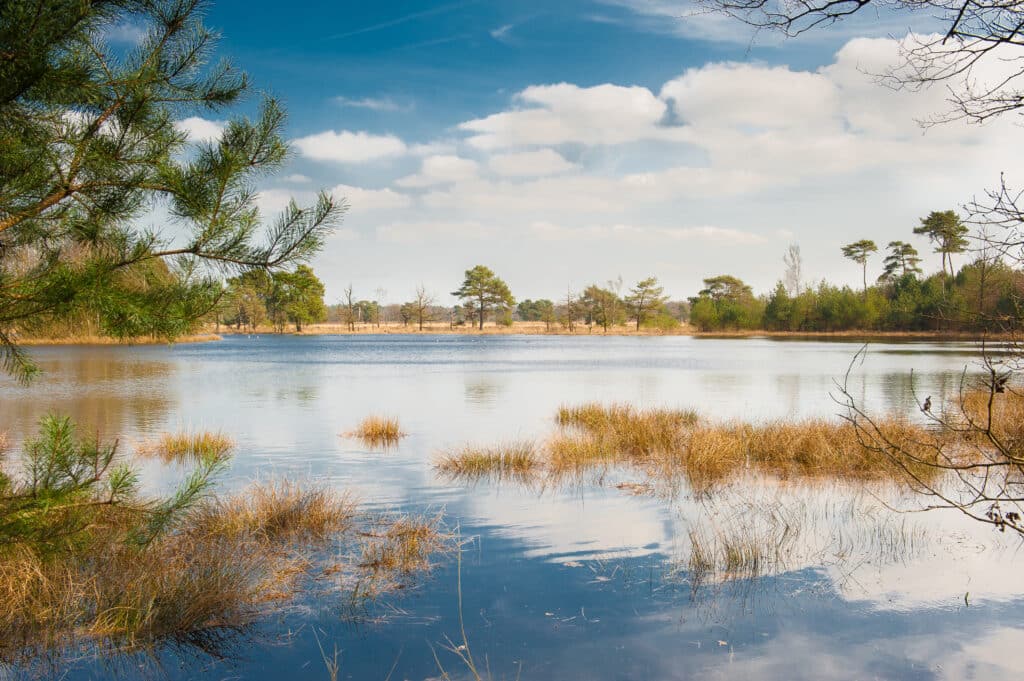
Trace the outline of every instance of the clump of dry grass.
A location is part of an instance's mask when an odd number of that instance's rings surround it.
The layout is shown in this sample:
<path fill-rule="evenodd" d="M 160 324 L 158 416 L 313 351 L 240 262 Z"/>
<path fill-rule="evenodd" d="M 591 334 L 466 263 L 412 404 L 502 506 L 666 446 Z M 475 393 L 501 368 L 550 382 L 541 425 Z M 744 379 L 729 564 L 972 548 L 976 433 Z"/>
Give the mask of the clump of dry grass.
<path fill-rule="evenodd" d="M 782 478 L 797 477 L 830 477 L 860 480 L 897 479 L 903 472 L 901 464 L 921 479 L 932 479 L 941 472 L 927 463 L 936 461 L 936 437 L 923 428 L 897 419 L 887 419 L 876 423 L 880 434 L 912 455 L 897 463 L 890 455 L 868 447 L 853 425 L 845 421 L 836 422 L 823 419 L 807 419 L 795 422 L 770 422 L 762 424 L 734 424 L 699 426 L 689 432 L 685 444 L 676 455 L 664 460 L 670 466 L 682 466 L 694 489 L 701 491 L 746 470 L 769 474 Z"/>
<path fill-rule="evenodd" d="M 637 409 L 629 405 L 588 403 L 580 406 L 561 406 L 556 415 L 556 422 L 564 428 L 574 428 L 591 437 L 602 440 L 604 447 L 615 450 L 621 457 L 644 457 L 653 454 L 671 451 L 678 446 L 680 437 L 685 428 L 697 422 L 697 413 L 689 410 L 651 408 L 647 409 Z"/>
<path fill-rule="evenodd" d="M 359 593 L 364 600 L 401 587 L 413 573 L 430 568 L 430 555 L 448 548 L 439 517 L 373 517 L 356 542 L 358 521 L 353 498 L 329 489 L 281 481 L 255 485 L 233 496 L 206 499 L 189 512 L 172 531 L 145 545 L 136 544 L 113 509 L 75 547 L 56 558 L 41 554 L 25 543 L 0 547 L 0 663 L 25 664 L 44 656 L 59 656 L 64 651 L 129 652 L 169 641 L 214 652 L 216 646 L 286 604 L 308 584 L 310 576 L 333 574 L 338 570 L 318 558 L 327 546 L 336 546 L 347 566 L 347 579 L 374 586 Z"/>
<path fill-rule="evenodd" d="M 155 441 L 144 442 L 136 447 L 136 451 L 145 456 L 155 456 L 168 463 L 175 462 L 223 459 L 234 447 L 234 441 L 228 436 L 220 432 L 205 431 L 195 432 L 182 431 L 177 433 L 164 433 Z"/>
<path fill-rule="evenodd" d="M 948 417 L 953 424 L 962 428 L 971 427 L 976 440 L 983 440 L 988 432 L 1007 452 L 1016 457 L 1024 458 L 1024 395 L 1011 389 L 1001 393 L 984 390 L 967 391 L 960 400 L 960 413 Z"/>
<path fill-rule="evenodd" d="M 524 480 L 537 471 L 541 464 L 535 443 L 523 440 L 490 447 L 478 447 L 468 446 L 444 453 L 434 464 L 436 469 L 449 477 L 471 480 L 490 478 Z"/>
<path fill-rule="evenodd" d="M 303 487 L 289 480 L 252 485 L 245 493 L 221 499 L 211 499 L 194 511 L 187 530 L 194 535 L 217 535 L 227 537 L 250 536 L 264 543 L 282 542 L 314 542 L 341 535 L 351 528 L 356 514 L 356 502 L 350 495 L 338 493 L 326 487 Z"/>
<path fill-rule="evenodd" d="M 405 434 L 402 430 L 398 418 L 382 416 L 370 416 L 362 420 L 353 431 L 347 432 L 346 436 L 360 439 L 365 444 L 371 447 L 390 447 L 396 445 Z"/>

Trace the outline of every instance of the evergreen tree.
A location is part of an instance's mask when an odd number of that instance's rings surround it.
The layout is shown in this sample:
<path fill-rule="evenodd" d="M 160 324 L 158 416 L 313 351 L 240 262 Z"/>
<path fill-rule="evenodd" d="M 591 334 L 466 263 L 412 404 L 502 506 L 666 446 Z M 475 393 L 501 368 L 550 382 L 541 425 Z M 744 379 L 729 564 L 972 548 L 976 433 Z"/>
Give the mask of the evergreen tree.
<path fill-rule="evenodd" d="M 462 299 L 465 305 L 472 310 L 472 314 L 478 318 L 478 326 L 482 331 L 486 314 L 492 310 L 511 309 L 515 304 L 514 298 L 507 284 L 488 268 L 479 264 L 466 272 L 463 284 L 452 295 Z"/>
<path fill-rule="evenodd" d="M 246 77 L 226 61 L 207 68 L 215 40 L 201 20 L 207 5 L 201 0 L 131 0 L 83 2 L 76 0 L 7 0 L 0 4 L 0 265 L 0 349 L 6 369 L 27 380 L 35 368 L 17 346 L 17 337 L 51 320 L 84 311 L 100 321 L 102 332 L 122 339 L 145 335 L 174 339 L 215 307 L 222 292 L 221 276 L 257 269 L 279 270 L 305 260 L 317 251 L 345 206 L 322 192 L 314 206 L 301 208 L 293 203 L 264 231 L 255 203 L 255 179 L 281 167 L 289 151 L 281 136 L 286 115 L 274 99 L 264 99 L 255 120 L 240 118 L 228 122 L 219 140 L 190 145 L 175 120 L 217 111 L 237 101 L 248 90 Z M 108 43 L 109 29 L 127 23 L 146 27 L 144 39 L 126 51 Z M 178 238 L 170 239 L 171 223 L 143 229 L 142 220 L 158 204 L 166 207 Z"/>

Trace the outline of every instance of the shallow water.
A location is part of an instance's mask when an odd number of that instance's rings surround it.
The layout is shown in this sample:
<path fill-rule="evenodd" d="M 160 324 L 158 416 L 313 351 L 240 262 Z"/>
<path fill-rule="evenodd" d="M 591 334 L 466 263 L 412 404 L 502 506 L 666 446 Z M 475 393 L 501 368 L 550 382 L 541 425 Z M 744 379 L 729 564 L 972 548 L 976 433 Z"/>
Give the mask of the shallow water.
<path fill-rule="evenodd" d="M 467 543 L 461 567 L 463 610 L 472 655 L 498 679 L 1016 679 L 1024 672 L 1024 659 L 1013 653 L 1023 642 L 1017 542 L 949 513 L 898 515 L 881 510 L 874 495 L 892 499 L 894 491 L 754 482 L 729 488 L 710 500 L 633 496 L 613 483 L 635 478 L 626 470 L 570 488 L 538 490 L 502 483 L 460 484 L 437 475 L 430 463 L 441 449 L 466 443 L 545 437 L 559 404 L 598 400 L 696 408 L 706 418 L 752 420 L 838 413 L 833 394 L 861 343 L 753 339 L 398 336 L 318 337 L 229 336 L 223 342 L 173 347 L 34 348 L 45 375 L 28 389 L 0 378 L 0 428 L 19 441 L 48 410 L 71 414 L 84 426 L 131 444 L 180 428 L 222 430 L 238 441 L 237 453 L 222 485 L 231 489 L 274 476 L 320 480 L 357 492 L 369 509 L 443 512 Z M 162 672 L 173 678 L 328 678 L 313 629 L 327 650 L 341 650 L 341 679 L 388 679 L 423 679 L 441 676 L 433 650 L 453 679 L 469 673 L 442 645 L 459 634 L 456 560 L 445 559 L 409 593 L 376 604 L 359 620 L 329 596 L 307 598 L 302 609 L 260 624 L 221 661 L 186 650 L 161 652 Z M 917 414 L 915 399 L 953 392 L 975 352 L 971 343 L 874 343 L 852 373 L 850 392 L 873 410 Z M 695 581 L 687 569 L 691 532 L 777 533 L 787 518 L 794 521 L 782 554 L 754 579 Z M 380 453 L 340 434 L 373 413 L 397 416 L 408 434 L 396 449 Z M 134 661 L 74 664 L 65 678 L 102 678 L 142 674 Z M 152 461 L 142 464 L 146 486 L 165 490 L 181 475 Z"/>

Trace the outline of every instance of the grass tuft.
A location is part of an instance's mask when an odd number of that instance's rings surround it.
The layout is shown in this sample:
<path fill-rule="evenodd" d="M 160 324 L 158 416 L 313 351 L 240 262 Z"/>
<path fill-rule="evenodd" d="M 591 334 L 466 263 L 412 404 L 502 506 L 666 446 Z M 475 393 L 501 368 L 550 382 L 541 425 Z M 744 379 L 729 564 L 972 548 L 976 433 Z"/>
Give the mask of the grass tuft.
<path fill-rule="evenodd" d="M 164 433 L 156 441 L 144 442 L 136 448 L 137 452 L 145 456 L 155 456 L 166 462 L 210 461 L 225 458 L 235 446 L 234 441 L 223 433 L 210 431 L 192 432 L 183 431 L 178 433 Z"/>
<path fill-rule="evenodd" d="M 361 439 L 365 445 L 372 447 L 390 447 L 396 445 L 405 434 L 401 429 L 399 422 L 395 417 L 370 416 L 362 420 L 353 431 L 347 432 L 346 436 Z"/>
<path fill-rule="evenodd" d="M 528 441 L 516 441 L 501 445 L 486 448 L 468 446 L 444 453 L 435 463 L 435 468 L 449 477 L 470 480 L 477 480 L 488 478 L 524 480 L 537 471 L 541 463 L 535 443 Z"/>

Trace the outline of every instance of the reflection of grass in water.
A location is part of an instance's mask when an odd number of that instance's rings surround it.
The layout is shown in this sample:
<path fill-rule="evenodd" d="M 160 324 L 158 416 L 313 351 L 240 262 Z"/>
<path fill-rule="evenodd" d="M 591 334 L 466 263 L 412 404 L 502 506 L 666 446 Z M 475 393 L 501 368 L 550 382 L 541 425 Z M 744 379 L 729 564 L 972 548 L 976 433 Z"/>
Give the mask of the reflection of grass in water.
<path fill-rule="evenodd" d="M 396 445 L 405 434 L 402 430 L 398 418 L 383 416 L 370 416 L 362 420 L 355 429 L 344 434 L 348 437 L 357 438 L 369 447 L 390 447 Z"/>
<path fill-rule="evenodd" d="M 450 477 L 466 480 L 478 480 L 487 478 L 510 479 L 526 479 L 535 472 L 540 464 L 534 443 L 529 441 L 514 441 L 505 444 L 488 447 L 478 447 L 468 446 L 442 454 L 434 465 L 442 473 Z"/>
<path fill-rule="evenodd" d="M 203 431 L 195 432 L 164 433 L 154 441 L 143 442 L 136 447 L 136 452 L 144 456 L 157 457 L 168 463 L 173 462 L 210 460 L 223 458 L 233 449 L 234 443 L 231 438 L 220 432 Z"/>

